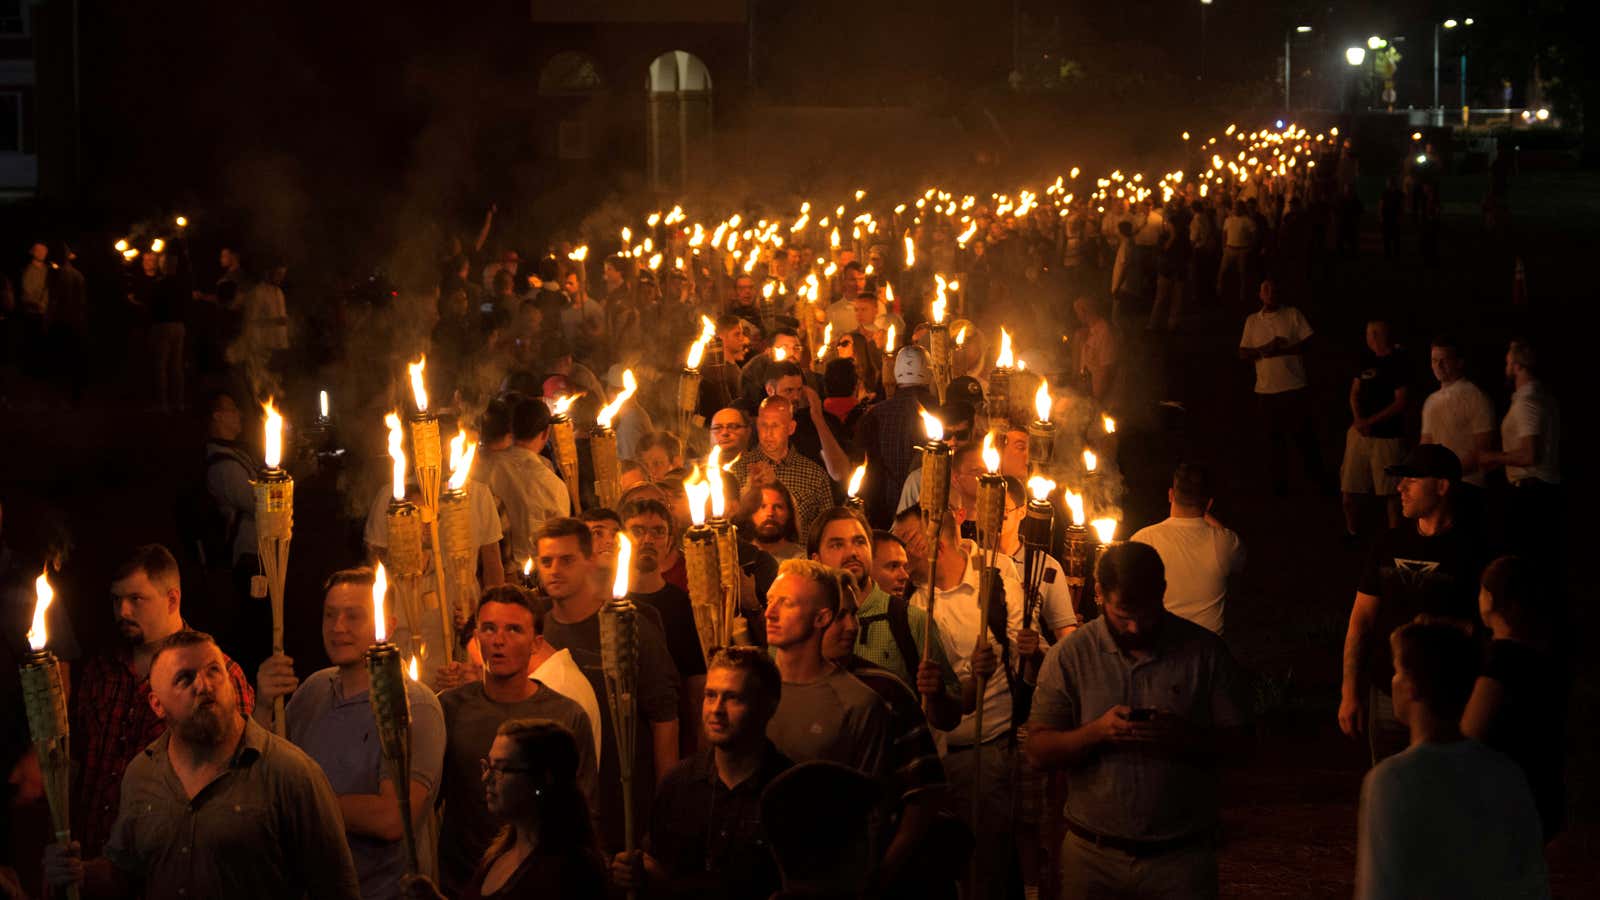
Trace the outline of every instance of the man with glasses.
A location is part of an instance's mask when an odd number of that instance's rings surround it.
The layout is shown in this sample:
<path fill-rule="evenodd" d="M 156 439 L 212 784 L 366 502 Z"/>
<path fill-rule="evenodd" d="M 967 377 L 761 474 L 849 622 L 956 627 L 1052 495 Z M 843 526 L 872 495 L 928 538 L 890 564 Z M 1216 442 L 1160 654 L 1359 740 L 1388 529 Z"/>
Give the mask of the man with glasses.
<path fill-rule="evenodd" d="M 725 464 L 737 458 L 744 453 L 747 448 L 750 431 L 750 420 L 744 411 L 734 407 L 726 407 L 713 414 L 709 428 L 711 442 L 721 450 L 721 458 Z"/>
<path fill-rule="evenodd" d="M 970 404 L 963 402 L 946 403 L 938 412 L 945 427 L 944 442 L 955 450 L 951 463 L 951 488 L 948 500 L 952 509 L 971 509 L 976 497 L 977 477 L 984 472 L 980 454 L 981 445 L 971 440 L 972 434 L 973 410 Z M 902 484 L 896 514 L 917 506 L 920 501 L 921 487 L 920 464 L 907 474 Z"/>
<path fill-rule="evenodd" d="M 540 624 L 533 604 L 525 590 L 507 584 L 486 591 L 478 609 L 476 638 L 483 657 L 483 679 L 445 692 L 439 696 L 447 733 L 441 791 L 445 811 L 439 838 L 439 879 L 446 896 L 456 896 L 465 887 L 500 825 L 487 809 L 483 781 L 497 774 L 482 767 L 501 722 L 518 718 L 542 718 L 559 723 L 574 734 L 580 757 L 578 780 L 592 804 L 595 795 L 597 766 L 590 720 L 580 705 L 527 675 Z"/>
<path fill-rule="evenodd" d="M 689 595 L 683 588 L 664 579 L 662 562 L 674 544 L 671 514 L 666 505 L 656 499 L 644 498 L 627 503 L 619 513 L 633 545 L 629 598 L 642 609 L 654 610 L 659 616 L 669 653 L 683 685 L 680 695 L 680 743 L 692 749 L 695 743 L 695 726 L 698 720 L 694 707 L 699 701 L 705 678 L 705 654 L 700 642 Z"/>

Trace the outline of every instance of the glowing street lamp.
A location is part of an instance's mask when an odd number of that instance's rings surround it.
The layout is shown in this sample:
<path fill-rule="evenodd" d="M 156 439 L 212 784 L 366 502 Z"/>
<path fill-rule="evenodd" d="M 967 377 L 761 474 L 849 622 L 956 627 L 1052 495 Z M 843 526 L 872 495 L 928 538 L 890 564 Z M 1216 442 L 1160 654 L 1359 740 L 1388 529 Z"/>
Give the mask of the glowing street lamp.
<path fill-rule="evenodd" d="M 1366 48 L 1358 46 L 1352 46 L 1345 51 L 1345 58 L 1348 65 L 1355 67 L 1362 65 L 1366 57 Z"/>

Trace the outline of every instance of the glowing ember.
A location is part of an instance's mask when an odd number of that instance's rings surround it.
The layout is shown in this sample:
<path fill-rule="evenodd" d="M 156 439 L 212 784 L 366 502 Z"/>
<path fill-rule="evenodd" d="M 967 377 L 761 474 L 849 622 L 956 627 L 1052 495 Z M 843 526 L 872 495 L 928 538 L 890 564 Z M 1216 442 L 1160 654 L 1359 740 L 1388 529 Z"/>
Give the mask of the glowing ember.
<path fill-rule="evenodd" d="M 264 425 L 264 460 L 267 468 L 277 468 L 281 461 L 283 419 L 275 407 L 270 397 L 263 406 L 265 416 Z"/>
<path fill-rule="evenodd" d="M 385 641 L 388 633 L 385 612 L 384 602 L 387 591 L 387 574 L 383 565 L 380 561 L 375 567 L 374 582 L 372 590 L 375 643 L 381 643 Z"/>
<path fill-rule="evenodd" d="M 1044 502 L 1056 486 L 1056 482 L 1043 476 L 1035 475 L 1029 479 L 1028 486 L 1031 497 L 1038 502 Z"/>
<path fill-rule="evenodd" d="M 864 462 L 853 471 L 849 481 L 847 491 L 847 496 L 852 499 L 857 499 L 866 473 L 867 466 Z"/>
<path fill-rule="evenodd" d="M 428 397 L 424 377 L 426 359 L 424 355 L 419 357 L 417 362 L 408 364 L 409 375 L 415 402 L 418 413 L 426 413 L 428 406 Z"/>
<path fill-rule="evenodd" d="M 180 215 L 175 218 L 175 223 L 178 228 L 184 228 L 188 226 L 188 221 L 186 217 Z"/>
<path fill-rule="evenodd" d="M 626 532 L 619 531 L 616 536 L 616 573 L 613 587 L 612 596 L 618 599 L 624 598 L 628 595 L 631 566 L 632 543 Z"/>
<path fill-rule="evenodd" d="M 1099 518 L 1089 523 L 1095 532 L 1100 543 L 1109 544 L 1113 542 L 1118 524 L 1117 520 L 1110 518 Z"/>
<path fill-rule="evenodd" d="M 125 253 L 129 248 L 129 242 L 125 239 L 119 239 L 114 245 L 114 249 L 119 253 Z"/>
<path fill-rule="evenodd" d="M 54 593 L 43 570 L 35 581 L 36 602 L 30 627 L 26 635 L 30 648 L 35 651 L 43 651 L 48 641 L 48 628 L 46 622 L 46 612 L 53 601 Z"/>
<path fill-rule="evenodd" d="M 396 501 L 405 499 L 405 480 L 407 468 L 404 447 L 404 437 L 401 422 L 397 413 L 391 412 L 385 416 L 385 423 L 389 431 L 388 442 L 388 452 L 392 461 L 392 496 Z"/>
<path fill-rule="evenodd" d="M 624 390 L 617 395 L 613 401 L 601 410 L 597 416 L 597 425 L 601 428 L 609 428 L 614 418 L 620 410 L 623 404 L 635 394 L 638 386 L 634 375 L 631 369 L 626 369 L 623 374 Z"/>

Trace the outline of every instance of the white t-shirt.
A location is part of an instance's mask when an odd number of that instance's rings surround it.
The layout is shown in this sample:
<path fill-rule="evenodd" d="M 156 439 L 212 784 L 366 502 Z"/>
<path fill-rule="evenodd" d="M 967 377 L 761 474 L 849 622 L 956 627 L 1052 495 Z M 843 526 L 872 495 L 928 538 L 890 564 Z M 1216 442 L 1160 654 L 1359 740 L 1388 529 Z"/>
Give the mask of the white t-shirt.
<path fill-rule="evenodd" d="M 1170 612 L 1221 635 L 1224 629 L 1224 612 L 1228 576 L 1242 570 L 1246 556 L 1244 545 L 1238 535 L 1230 529 L 1211 525 L 1202 517 L 1170 517 L 1165 520 L 1137 531 L 1130 540 L 1148 545 L 1156 549 L 1163 562 L 1167 584 L 1164 602 Z"/>
<path fill-rule="evenodd" d="M 1502 448 L 1508 451 L 1520 445 L 1527 437 L 1538 436 L 1540 449 L 1539 455 L 1532 466 L 1506 466 L 1507 478 L 1513 483 L 1532 478 L 1551 484 L 1560 484 L 1559 447 L 1559 406 L 1538 381 L 1531 381 L 1515 390 L 1501 426 Z"/>
<path fill-rule="evenodd" d="M 1492 403 L 1487 395 L 1473 383 L 1463 378 L 1442 386 L 1426 398 L 1422 411 L 1421 433 L 1455 453 L 1463 461 L 1475 447 L 1475 435 L 1490 433 L 1494 430 Z M 1485 484 L 1484 472 L 1478 471 L 1463 476 L 1465 482 L 1481 487 Z"/>
<path fill-rule="evenodd" d="M 1074 607 L 1066 573 L 1054 556 L 1045 553 L 1045 568 L 1040 585 L 1040 603 L 1035 615 L 1033 630 L 1042 634 L 1048 633 L 1053 637 L 1055 632 L 1063 628 L 1081 623 Z M 1025 549 L 1020 546 L 1012 558 L 1020 579 L 1024 573 Z"/>
<path fill-rule="evenodd" d="M 487 484 L 495 497 L 504 505 L 506 514 L 505 533 L 509 543 L 510 559 L 517 564 L 533 555 L 532 536 L 547 519 L 571 515 L 571 499 L 565 483 L 545 458 L 529 449 L 514 445 L 508 449 L 486 453 L 472 475 L 482 480 L 476 484 Z"/>
<path fill-rule="evenodd" d="M 969 563 L 962 583 L 949 590 L 940 590 L 933 612 L 947 656 L 958 678 L 964 681 L 972 679 L 971 657 L 980 633 L 979 585 L 980 569 L 969 562 L 978 549 L 972 541 L 962 541 L 962 552 L 968 556 Z M 1012 703 L 1009 686 L 1003 672 L 997 670 L 985 685 L 983 735 L 985 741 L 999 737 L 1011 727 Z M 1022 624 L 1023 600 L 1022 588 L 1012 561 L 1000 554 L 996 562 L 1005 588 L 1008 638 L 1013 641 Z M 976 725 L 974 713 L 968 713 L 954 730 L 940 733 L 952 746 L 973 745 Z M 911 605 L 927 609 L 927 587 L 922 587 L 910 600 Z M 998 658 L 1002 650 L 992 635 L 987 637 Z"/>
<path fill-rule="evenodd" d="M 1497 900 L 1550 897 L 1540 821 L 1523 771 L 1509 758 L 1473 740 L 1419 744 L 1383 761 L 1367 775 L 1361 791 L 1356 899 L 1361 900 L 1413 900 L 1417 898 L 1479 898 Z"/>
<path fill-rule="evenodd" d="M 1226 248 L 1235 249 L 1247 249 L 1253 244 L 1256 231 L 1255 222 L 1247 216 L 1235 215 L 1229 215 L 1224 222 L 1223 227 Z"/>
<path fill-rule="evenodd" d="M 1280 306 L 1273 311 L 1259 310 L 1246 319 L 1240 344 L 1241 348 L 1259 347 L 1280 336 L 1286 344 L 1296 344 L 1310 337 L 1314 332 L 1303 314 L 1296 307 Z M 1256 377 L 1255 392 L 1259 394 L 1274 394 L 1304 388 L 1307 384 L 1302 357 L 1298 354 L 1265 357 L 1255 360 Z"/>
<path fill-rule="evenodd" d="M 564 648 L 557 651 L 537 667 L 529 676 L 530 680 L 536 680 L 557 693 L 567 697 L 580 706 L 589 720 L 597 759 L 601 757 L 602 726 L 600 705 L 592 685 L 571 656 L 570 650 Z"/>

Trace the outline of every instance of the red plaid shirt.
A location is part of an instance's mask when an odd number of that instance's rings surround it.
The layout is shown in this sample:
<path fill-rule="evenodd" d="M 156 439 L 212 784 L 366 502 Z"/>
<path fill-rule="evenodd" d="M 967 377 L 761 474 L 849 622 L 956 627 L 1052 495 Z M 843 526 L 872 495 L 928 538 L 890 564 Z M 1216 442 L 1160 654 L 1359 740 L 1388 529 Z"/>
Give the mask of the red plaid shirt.
<path fill-rule="evenodd" d="M 83 847 L 84 859 L 98 855 L 110 834 L 118 813 L 121 783 L 127 764 L 165 732 L 165 725 L 150 706 L 150 680 L 133 672 L 131 654 L 96 656 L 84 663 L 72 701 L 70 716 L 71 742 L 78 759 L 79 780 L 73 799 L 71 824 Z M 248 716 L 254 708 L 255 694 L 239 665 L 225 657 L 227 668 L 237 692 L 241 714 Z"/>

